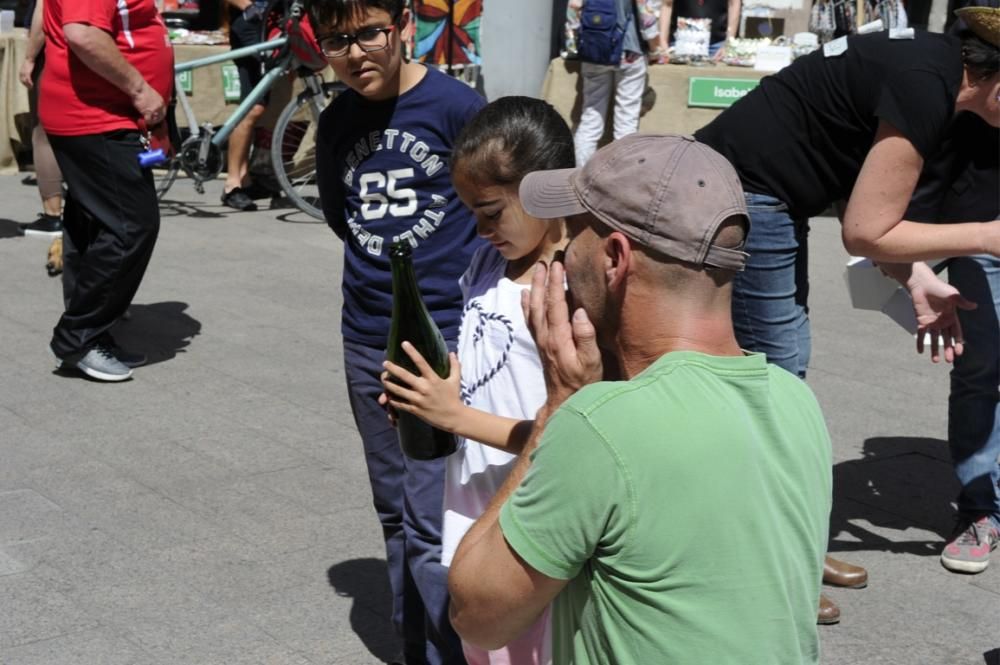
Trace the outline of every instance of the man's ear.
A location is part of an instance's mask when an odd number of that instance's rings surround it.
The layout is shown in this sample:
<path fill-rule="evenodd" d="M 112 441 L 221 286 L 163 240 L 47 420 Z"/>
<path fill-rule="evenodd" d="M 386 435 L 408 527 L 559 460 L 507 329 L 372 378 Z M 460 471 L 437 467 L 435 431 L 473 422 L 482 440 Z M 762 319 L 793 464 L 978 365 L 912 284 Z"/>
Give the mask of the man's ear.
<path fill-rule="evenodd" d="M 622 287 L 629 272 L 633 268 L 632 264 L 635 258 L 630 239 L 621 232 L 615 231 L 604 238 L 605 260 L 605 275 L 609 290 L 616 291 Z"/>

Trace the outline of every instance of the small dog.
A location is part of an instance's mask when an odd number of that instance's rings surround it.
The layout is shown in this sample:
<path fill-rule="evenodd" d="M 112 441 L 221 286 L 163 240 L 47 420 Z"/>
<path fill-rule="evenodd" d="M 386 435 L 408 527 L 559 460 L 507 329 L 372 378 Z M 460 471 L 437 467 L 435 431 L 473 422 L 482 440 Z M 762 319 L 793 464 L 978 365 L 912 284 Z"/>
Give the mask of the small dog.
<path fill-rule="evenodd" d="M 61 236 L 54 238 L 48 249 L 47 261 L 45 266 L 49 276 L 52 277 L 59 275 L 63 270 L 63 241 Z"/>

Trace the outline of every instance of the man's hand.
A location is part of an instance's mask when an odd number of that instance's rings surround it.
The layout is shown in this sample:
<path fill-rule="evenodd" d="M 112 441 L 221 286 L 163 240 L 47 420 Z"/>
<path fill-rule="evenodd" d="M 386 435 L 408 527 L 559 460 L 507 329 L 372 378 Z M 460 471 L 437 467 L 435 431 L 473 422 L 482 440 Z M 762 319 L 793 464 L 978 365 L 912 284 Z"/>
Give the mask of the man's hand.
<path fill-rule="evenodd" d="M 161 95 L 149 85 L 144 82 L 139 91 L 132 96 L 132 102 L 134 107 L 142 116 L 148 126 L 152 127 L 160 123 L 165 119 L 166 109 L 166 105 Z"/>
<path fill-rule="evenodd" d="M 18 78 L 21 84 L 25 86 L 27 89 L 31 90 L 33 86 L 32 76 L 34 71 L 35 65 L 34 59 L 25 58 L 20 67 L 18 73 Z"/>
<path fill-rule="evenodd" d="M 913 276 L 907 285 L 912 301 L 918 325 L 916 341 L 917 352 L 922 354 L 925 347 L 925 336 L 929 333 L 931 341 L 930 350 L 932 363 L 941 361 L 942 349 L 945 362 L 952 363 L 955 357 L 962 354 L 964 342 L 960 323 L 957 314 L 957 309 L 970 310 L 976 309 L 977 304 L 963 298 L 956 288 L 940 279 L 929 268 L 925 271 L 916 269 L 920 264 L 915 264 Z"/>
<path fill-rule="evenodd" d="M 553 261 L 549 268 L 540 263 L 535 266 L 530 291 L 522 291 L 522 306 L 527 324 L 538 349 L 544 373 L 547 392 L 547 404 L 554 408 L 583 386 L 601 380 L 603 371 L 600 351 L 597 345 L 595 328 L 582 308 L 577 309 L 570 320 L 564 285 L 564 268 L 561 262 Z"/>

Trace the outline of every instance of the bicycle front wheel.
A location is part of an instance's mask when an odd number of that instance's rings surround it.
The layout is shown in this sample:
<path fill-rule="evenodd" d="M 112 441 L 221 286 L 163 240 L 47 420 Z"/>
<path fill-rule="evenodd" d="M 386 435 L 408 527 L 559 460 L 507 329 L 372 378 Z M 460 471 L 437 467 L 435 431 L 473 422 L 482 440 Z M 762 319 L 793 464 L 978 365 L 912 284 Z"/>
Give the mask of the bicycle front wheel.
<path fill-rule="evenodd" d="M 320 205 L 318 187 L 316 179 L 316 135 L 320 113 L 334 97 L 347 89 L 342 83 L 328 82 L 321 85 L 319 93 L 313 93 L 308 89 L 290 102 L 282 112 L 276 124 L 271 147 L 271 155 L 275 174 L 284 194 L 301 210 L 318 219 L 324 219 Z"/>
<path fill-rule="evenodd" d="M 165 162 L 153 168 L 153 174 L 157 199 L 161 201 L 176 179 L 181 165 L 176 153 L 180 146 L 179 134 L 177 126 L 175 113 L 176 109 L 175 103 L 173 101 L 168 105 L 166 118 L 168 134 L 175 153 Z"/>
<path fill-rule="evenodd" d="M 162 164 L 154 167 L 153 173 L 157 199 L 162 200 L 166 193 L 170 188 L 176 179 L 180 166 L 180 162 L 177 157 L 173 157 Z"/>

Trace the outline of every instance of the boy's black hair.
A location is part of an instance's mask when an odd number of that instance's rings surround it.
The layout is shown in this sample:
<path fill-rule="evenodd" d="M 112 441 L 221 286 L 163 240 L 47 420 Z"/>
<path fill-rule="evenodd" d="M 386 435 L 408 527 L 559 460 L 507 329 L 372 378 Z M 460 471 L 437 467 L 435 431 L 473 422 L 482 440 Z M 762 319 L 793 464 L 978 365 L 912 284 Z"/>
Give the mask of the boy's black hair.
<path fill-rule="evenodd" d="M 404 0 L 305 0 L 304 4 L 311 22 L 318 32 L 322 34 L 343 25 L 353 18 L 364 15 L 368 9 L 379 9 L 385 11 L 395 20 L 400 17 L 405 5 Z"/>
<path fill-rule="evenodd" d="M 475 182 L 503 185 L 515 184 L 532 171 L 575 167 L 575 158 L 572 132 L 565 121 L 551 105 L 539 99 L 521 96 L 506 96 L 498 99 L 481 109 L 464 127 L 457 138 L 453 149 L 452 168 L 454 174 L 456 166 L 468 177 Z"/>

